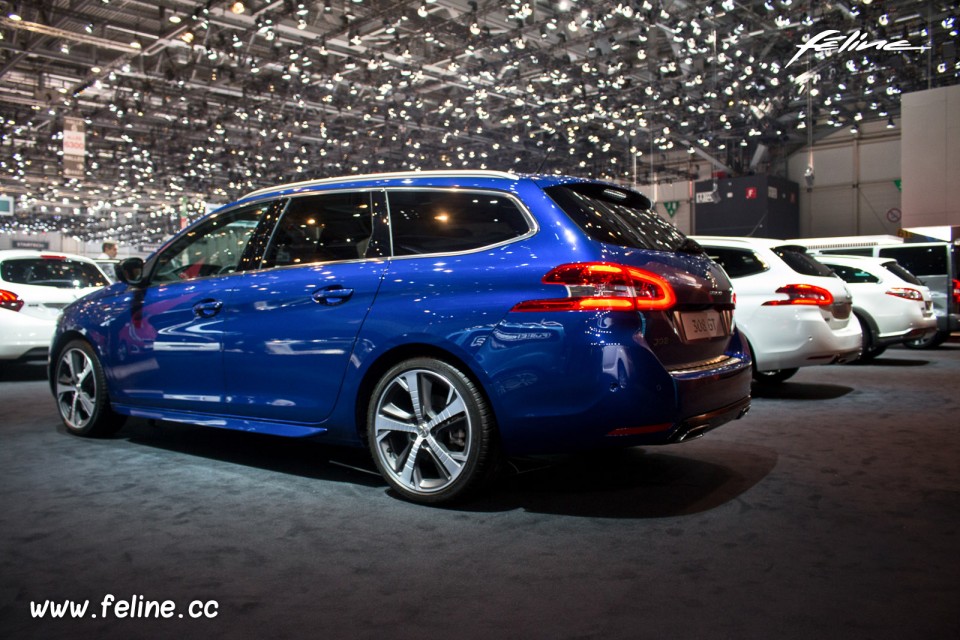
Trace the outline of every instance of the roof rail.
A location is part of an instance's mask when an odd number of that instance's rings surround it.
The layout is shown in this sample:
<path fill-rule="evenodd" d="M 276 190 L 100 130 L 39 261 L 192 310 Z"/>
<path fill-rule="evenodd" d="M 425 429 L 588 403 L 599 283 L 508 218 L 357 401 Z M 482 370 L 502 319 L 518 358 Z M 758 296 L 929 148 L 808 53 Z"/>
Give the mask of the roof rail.
<path fill-rule="evenodd" d="M 427 170 L 425 171 L 409 171 L 378 173 L 315 179 L 278 185 L 259 189 L 244 195 L 241 199 L 245 199 L 291 189 L 299 189 L 313 186 L 352 182 L 359 180 L 382 180 L 421 177 L 453 177 L 502 178 L 515 180 L 519 178 L 518 174 L 508 172 L 488 170 Z"/>

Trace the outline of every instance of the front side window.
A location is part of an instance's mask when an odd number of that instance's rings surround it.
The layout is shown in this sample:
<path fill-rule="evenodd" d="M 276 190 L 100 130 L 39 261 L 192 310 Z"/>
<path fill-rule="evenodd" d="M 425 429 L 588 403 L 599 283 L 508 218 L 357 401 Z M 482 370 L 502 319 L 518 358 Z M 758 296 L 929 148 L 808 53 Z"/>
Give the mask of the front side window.
<path fill-rule="evenodd" d="M 834 275 L 832 270 L 809 255 L 803 247 L 793 246 L 782 246 L 771 249 L 778 256 L 794 271 L 800 274 L 810 276 L 832 277 Z"/>
<path fill-rule="evenodd" d="M 362 192 L 346 192 L 297 197 L 290 200 L 278 223 L 266 252 L 262 267 L 267 268 L 278 266 L 298 265 L 322 262 L 363 259 L 367 256 L 373 232 L 370 194 Z"/>
<path fill-rule="evenodd" d="M 600 242 L 626 247 L 674 252 L 685 246 L 686 238 L 678 229 L 651 210 L 651 203 L 647 198 L 635 192 L 617 189 L 603 184 L 583 183 L 549 187 L 545 191 L 560 207 L 589 237 Z"/>
<path fill-rule="evenodd" d="M 766 271 L 769 267 L 753 251 L 733 248 L 712 247 L 703 247 L 709 257 L 723 268 L 730 278 L 739 278 L 757 274 Z"/>
<path fill-rule="evenodd" d="M 246 247 L 265 212 L 272 207 L 272 202 L 243 208 L 214 215 L 179 237 L 159 255 L 154 272 L 152 282 L 169 282 L 230 273 L 236 270 Z"/>
<path fill-rule="evenodd" d="M 104 275 L 94 264 L 56 257 L 42 258 L 17 258 L 4 261 L 0 267 L 0 276 L 5 282 L 60 288 L 83 288 L 108 285 L 108 281 Z"/>
<path fill-rule="evenodd" d="M 530 225 L 523 213 L 511 198 L 497 193 L 486 193 L 438 190 L 402 191 L 388 192 L 390 220 L 393 242 L 393 252 L 396 256 L 467 251 L 504 242 L 521 236 L 530 231 Z"/>
<path fill-rule="evenodd" d="M 880 282 L 879 278 L 870 273 L 858 268 L 844 265 L 828 265 L 834 272 L 838 276 L 845 282 L 853 284 L 868 283 L 876 283 Z"/>

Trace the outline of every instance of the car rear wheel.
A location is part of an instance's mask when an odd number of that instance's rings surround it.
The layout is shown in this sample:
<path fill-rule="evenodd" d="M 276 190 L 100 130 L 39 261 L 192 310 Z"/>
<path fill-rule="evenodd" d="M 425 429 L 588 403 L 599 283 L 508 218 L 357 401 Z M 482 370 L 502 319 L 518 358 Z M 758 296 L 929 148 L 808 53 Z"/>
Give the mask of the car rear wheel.
<path fill-rule="evenodd" d="M 938 331 L 937 332 L 929 336 L 915 340 L 908 341 L 903 344 L 908 348 L 915 349 L 926 349 L 938 347 L 942 344 L 949 338 L 950 332 Z"/>
<path fill-rule="evenodd" d="M 76 340 L 69 343 L 59 352 L 55 377 L 55 393 L 58 409 L 63 422 L 69 432 L 79 436 L 100 437 L 112 435 L 123 425 L 125 417 L 117 414 L 110 408 L 103 371 L 96 354 L 86 341 Z"/>
<path fill-rule="evenodd" d="M 859 315 L 856 315 L 857 320 L 859 321 L 862 333 L 862 347 L 860 356 L 850 363 L 863 362 L 867 362 L 874 359 L 886 350 L 885 346 L 876 345 L 876 339 L 868 321 Z"/>
<path fill-rule="evenodd" d="M 374 389 L 367 414 L 367 433 L 370 449 L 379 471 L 396 492 L 412 502 L 435 504 L 460 499 L 493 479 L 498 471 L 500 455 L 494 418 L 487 401 L 474 383 L 460 370 L 442 361 L 429 358 L 415 358 L 400 363 L 386 372 Z"/>
<path fill-rule="evenodd" d="M 789 368 L 785 369 L 762 371 L 754 370 L 753 375 L 754 379 L 757 383 L 762 385 L 771 384 L 778 384 L 790 378 L 798 372 L 799 368 Z"/>

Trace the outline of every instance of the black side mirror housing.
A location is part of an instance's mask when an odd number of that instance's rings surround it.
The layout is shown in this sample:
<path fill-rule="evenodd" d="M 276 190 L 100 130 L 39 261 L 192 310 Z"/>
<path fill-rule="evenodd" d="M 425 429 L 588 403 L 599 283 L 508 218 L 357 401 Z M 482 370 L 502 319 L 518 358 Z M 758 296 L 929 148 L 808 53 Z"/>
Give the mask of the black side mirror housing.
<path fill-rule="evenodd" d="M 143 286 L 143 275 L 144 259 L 137 257 L 132 257 L 124 260 L 116 265 L 116 274 L 118 279 L 122 282 L 134 287 Z"/>

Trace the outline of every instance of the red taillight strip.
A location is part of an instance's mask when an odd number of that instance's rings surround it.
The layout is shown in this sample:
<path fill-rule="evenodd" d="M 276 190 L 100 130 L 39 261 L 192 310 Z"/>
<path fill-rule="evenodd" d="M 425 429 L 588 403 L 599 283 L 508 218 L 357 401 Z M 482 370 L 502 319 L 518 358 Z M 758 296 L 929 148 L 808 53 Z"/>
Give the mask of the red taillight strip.
<path fill-rule="evenodd" d="M 23 307 L 24 302 L 16 293 L 6 290 L 0 289 L 0 308 L 8 309 L 17 312 Z"/>
<path fill-rule="evenodd" d="M 922 301 L 923 297 L 921 292 L 915 289 L 909 288 L 893 288 L 884 292 L 887 294 L 892 296 L 915 301 Z"/>
<path fill-rule="evenodd" d="M 954 279 L 952 280 L 953 288 L 953 294 L 954 301 L 958 304 L 960 304 L 960 280 Z"/>
<path fill-rule="evenodd" d="M 568 297 L 524 301 L 516 305 L 512 311 L 562 311 L 577 310 L 600 311 L 631 310 L 668 310 L 676 304 L 676 295 L 671 285 L 659 275 L 633 267 L 610 263 L 572 263 L 558 266 L 546 274 L 542 280 L 545 284 L 558 284 L 567 287 Z"/>
<path fill-rule="evenodd" d="M 804 305 L 827 306 L 832 305 L 834 301 L 833 295 L 826 289 L 814 285 L 804 284 L 788 284 L 777 289 L 776 293 L 787 295 L 787 299 L 779 299 L 767 301 L 762 304 L 765 306 L 796 305 Z"/>
<path fill-rule="evenodd" d="M 673 423 L 663 423 L 661 424 L 657 424 L 633 427 L 626 427 L 614 429 L 606 434 L 608 436 L 625 436 L 647 434 L 669 430 L 673 425 Z"/>

